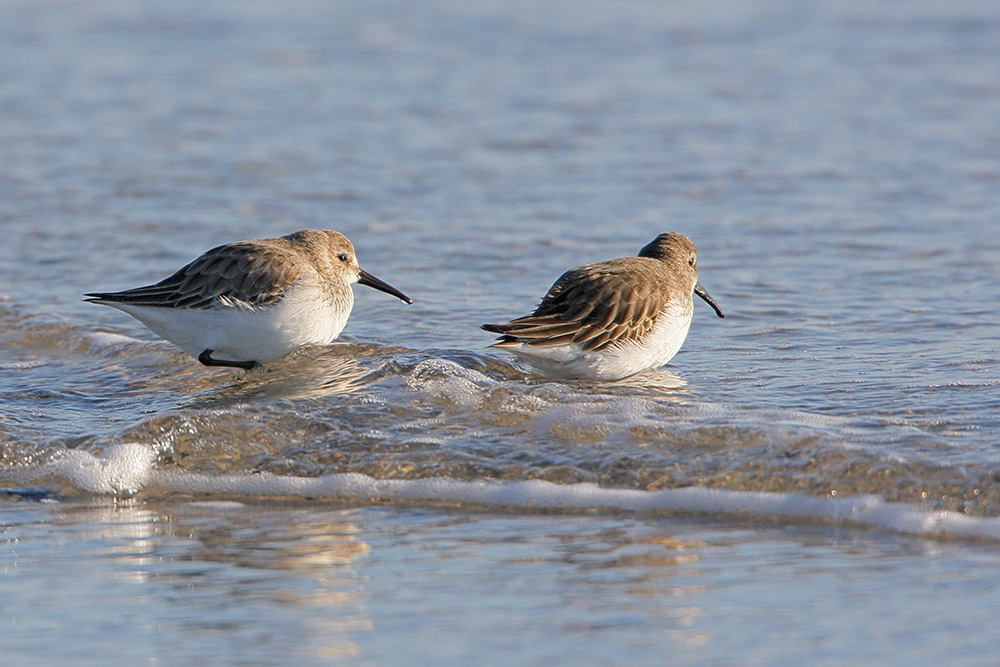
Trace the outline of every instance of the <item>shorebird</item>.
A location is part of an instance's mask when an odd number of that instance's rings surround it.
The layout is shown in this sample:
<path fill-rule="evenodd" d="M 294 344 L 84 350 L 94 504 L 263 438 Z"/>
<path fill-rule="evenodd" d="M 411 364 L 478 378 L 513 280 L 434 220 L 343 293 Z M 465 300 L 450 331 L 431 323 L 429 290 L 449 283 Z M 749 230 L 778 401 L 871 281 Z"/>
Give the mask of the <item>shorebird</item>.
<path fill-rule="evenodd" d="M 705 300 L 721 319 L 724 314 L 698 281 L 696 247 L 686 236 L 678 233 L 664 233 L 642 248 L 637 257 L 627 257 L 576 267 L 563 274 L 551 287 L 537 308 L 530 314 L 502 324 L 484 324 L 481 329 L 502 335 L 492 346 L 515 353 L 545 374 L 565 379 L 617 380 L 666 363 L 677 353 L 685 339 L 692 319 L 694 293 Z"/>
<path fill-rule="evenodd" d="M 356 282 L 386 292 L 409 304 L 413 301 L 400 291 L 361 269 L 350 241 L 338 231 L 305 229 L 284 236 L 231 243 L 211 249 L 157 284 L 116 292 L 86 294 L 86 301 L 111 306 L 133 316 L 158 335 L 174 343 L 206 366 L 234 367 L 249 370 L 283 356 L 307 343 L 329 343 L 342 332 L 355 302 L 351 285 Z"/>

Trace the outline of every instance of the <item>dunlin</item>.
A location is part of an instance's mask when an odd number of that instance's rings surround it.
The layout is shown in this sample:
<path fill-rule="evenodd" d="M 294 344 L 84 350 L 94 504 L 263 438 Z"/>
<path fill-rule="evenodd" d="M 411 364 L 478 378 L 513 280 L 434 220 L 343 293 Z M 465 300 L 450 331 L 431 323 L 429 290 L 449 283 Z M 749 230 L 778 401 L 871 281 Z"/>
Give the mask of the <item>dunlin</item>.
<path fill-rule="evenodd" d="M 516 353 L 544 373 L 561 378 L 599 380 L 617 380 L 665 364 L 676 354 L 684 341 L 692 319 L 694 293 L 705 300 L 721 318 L 724 314 L 699 283 L 696 270 L 697 254 L 694 244 L 685 236 L 678 233 L 664 233 L 640 250 L 638 257 L 626 257 L 577 267 L 566 272 L 555 282 L 533 313 L 502 324 L 483 324 L 482 329 L 502 335 L 493 346 Z"/>
<path fill-rule="evenodd" d="M 112 306 L 138 319 L 156 334 L 172 342 L 208 366 L 223 366 L 250 369 L 281 357 L 304 344 L 330 342 L 341 333 L 353 308 L 354 298 L 350 285 L 355 282 L 386 292 L 409 304 L 413 301 L 398 290 L 359 268 L 352 243 L 338 231 L 304 229 L 282 237 L 236 242 L 213 248 L 165 279 L 153 285 L 118 292 L 86 294 L 89 302 Z"/>

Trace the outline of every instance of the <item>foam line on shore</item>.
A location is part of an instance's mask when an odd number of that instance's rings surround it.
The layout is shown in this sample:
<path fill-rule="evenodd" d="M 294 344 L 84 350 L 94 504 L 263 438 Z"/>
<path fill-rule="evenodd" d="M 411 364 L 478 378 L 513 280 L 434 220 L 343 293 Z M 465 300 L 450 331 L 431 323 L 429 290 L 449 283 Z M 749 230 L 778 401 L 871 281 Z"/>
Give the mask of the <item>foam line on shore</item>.
<path fill-rule="evenodd" d="M 313 477 L 283 476 L 265 472 L 205 474 L 158 468 L 154 449 L 140 444 L 115 445 L 97 454 L 79 450 L 68 450 L 55 460 L 38 466 L 10 469 L 0 474 L 0 483 L 28 484 L 50 476 L 60 477 L 84 492 L 109 495 L 132 495 L 146 489 L 215 496 L 294 497 L 455 503 L 475 506 L 517 509 L 577 511 L 598 510 L 646 513 L 673 512 L 820 521 L 880 528 L 903 534 L 1000 540 L 1000 517 L 970 517 L 957 512 L 929 510 L 913 504 L 888 502 L 874 495 L 828 498 L 782 493 L 739 491 L 701 487 L 689 487 L 651 491 L 601 487 L 591 483 L 559 484 L 543 481 L 459 480 L 441 477 L 403 480 L 381 480 L 361 473 L 339 473 Z"/>

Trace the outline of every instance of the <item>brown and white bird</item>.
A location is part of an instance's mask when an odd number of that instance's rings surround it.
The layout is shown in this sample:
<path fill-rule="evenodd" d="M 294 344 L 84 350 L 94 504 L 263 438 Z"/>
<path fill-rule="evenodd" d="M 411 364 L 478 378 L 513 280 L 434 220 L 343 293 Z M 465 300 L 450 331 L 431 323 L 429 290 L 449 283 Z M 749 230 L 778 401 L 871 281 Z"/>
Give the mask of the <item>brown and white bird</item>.
<path fill-rule="evenodd" d="M 213 248 L 162 281 L 152 285 L 116 292 L 86 294 L 89 302 L 111 306 L 133 316 L 158 335 L 177 345 L 206 365 L 250 369 L 279 358 L 306 343 L 329 343 L 342 332 L 355 302 L 351 284 L 358 283 L 386 292 L 409 304 L 413 301 L 401 292 L 361 269 L 350 241 L 338 231 L 303 229 L 285 236 L 237 242 Z"/>
<path fill-rule="evenodd" d="M 545 374 L 565 379 L 616 380 L 665 364 L 676 354 L 685 340 L 693 316 L 693 293 L 705 300 L 721 319 L 723 313 L 699 283 L 696 269 L 697 251 L 690 239 L 680 233 L 664 233 L 642 248 L 637 257 L 626 257 L 577 267 L 566 272 L 553 285 L 533 313 L 502 324 L 483 324 L 482 329 L 502 335 L 492 347 L 511 351 Z"/>

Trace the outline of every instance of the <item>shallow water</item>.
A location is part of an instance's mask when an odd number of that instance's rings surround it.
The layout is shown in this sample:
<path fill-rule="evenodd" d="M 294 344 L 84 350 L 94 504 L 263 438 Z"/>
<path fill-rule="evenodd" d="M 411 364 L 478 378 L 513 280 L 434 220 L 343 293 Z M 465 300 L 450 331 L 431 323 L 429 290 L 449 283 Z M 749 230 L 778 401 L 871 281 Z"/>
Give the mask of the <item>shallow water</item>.
<path fill-rule="evenodd" d="M 428 507 L 488 539 L 494 526 L 482 506 L 500 511 L 508 530 L 558 534 L 591 548 L 592 534 L 568 521 L 651 526 L 666 512 L 693 512 L 735 533 L 720 562 L 740 562 L 742 548 L 811 559 L 815 542 L 775 548 L 769 528 L 736 529 L 730 521 L 834 522 L 866 551 L 921 544 L 866 531 L 872 527 L 923 537 L 1000 538 L 1000 333 L 994 308 L 1000 288 L 1000 161 L 1000 12 L 992 2 L 809 3 L 618 3 L 612 16 L 601 3 L 453 3 L 394 2 L 298 3 L 253 8 L 240 3 L 0 3 L 0 225 L 0 483 L 35 500 L 18 501 L 9 512 L 42 512 L 24 525 L 47 526 L 50 501 L 72 508 L 38 544 L 62 544 L 93 520 L 73 510 L 90 495 L 137 496 L 127 512 L 186 513 L 192 492 L 258 509 L 262 496 L 312 498 L 318 523 L 327 522 L 328 502 L 362 502 L 351 510 L 405 523 L 408 511 L 363 505 L 370 497 Z M 355 242 L 363 267 L 415 298 L 411 307 L 364 287 L 341 342 L 301 350 L 258 373 L 205 368 L 121 313 L 81 302 L 82 292 L 148 285 L 218 243 L 290 232 L 301 227 L 335 227 Z M 700 280 L 727 314 L 723 321 L 698 302 L 689 340 L 667 368 L 613 384 L 561 383 L 534 377 L 514 360 L 485 348 L 493 338 L 477 325 L 525 313 L 566 267 L 634 253 L 658 232 L 685 232 L 698 246 Z M 895 563 L 881 611 L 895 598 L 917 617 L 935 610 L 909 597 L 936 566 L 922 554 Z M 836 548 L 837 537 L 820 530 L 822 561 L 868 580 L 871 568 Z M 939 657 L 916 622 L 884 630 L 920 657 Z M 789 634 L 757 661 L 791 660 L 818 638 Z M 784 586 L 754 588 L 752 570 L 737 567 L 738 590 L 757 596 L 794 595 Z M 511 617 L 549 613 L 527 584 Z M 690 659 L 725 662 L 745 649 L 733 641 Z M 426 590 L 445 585 L 401 560 L 393 564 Z M 496 556 L 487 545 L 465 551 L 469 568 L 483 568 Z M 720 614 L 717 634 L 752 632 L 730 611 Z M 356 654 L 366 661 L 393 662 L 392 651 L 368 644 Z M 831 583 L 794 571 L 789 577 L 819 596 Z M 525 664 L 550 658 L 540 639 L 520 648 Z M 979 559 L 980 547 L 948 544 L 948 558 Z M 632 658 L 673 645 L 664 641 L 628 648 Z M 442 590 L 437 610 L 465 596 L 460 587 Z M 54 576 L 59 564 L 42 564 L 24 584 Z M 974 632 L 977 620 L 955 620 L 954 638 Z M 851 646 L 835 642 L 825 660 L 845 660 Z M 577 513 L 590 505 L 611 513 L 595 519 Z M 825 612 L 798 608 L 804 625 Z M 572 631 L 548 635 L 572 645 Z M 565 627 L 590 627 L 582 616 Z"/>
<path fill-rule="evenodd" d="M 3 502 L 6 545 L 0 556 L 5 582 L 5 631 L 0 637 L 5 664 L 105 664 L 110 651 L 118 662 L 154 661 L 169 664 L 458 664 L 503 662 L 511 664 L 662 664 L 666 654 L 671 664 L 824 664 L 975 663 L 994 649 L 992 636 L 972 630 L 997 609 L 995 547 L 855 534 L 817 527 L 759 523 L 737 526 L 694 519 L 588 515 L 541 516 L 425 508 L 170 501 L 123 505 L 95 502 Z M 928 599 L 934 599 L 936 615 L 925 614 Z"/>

